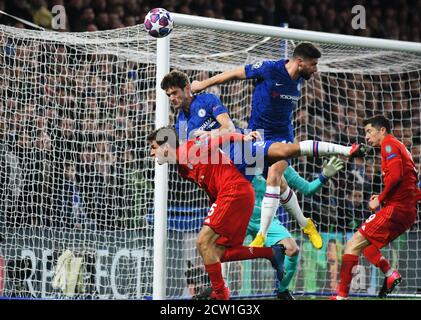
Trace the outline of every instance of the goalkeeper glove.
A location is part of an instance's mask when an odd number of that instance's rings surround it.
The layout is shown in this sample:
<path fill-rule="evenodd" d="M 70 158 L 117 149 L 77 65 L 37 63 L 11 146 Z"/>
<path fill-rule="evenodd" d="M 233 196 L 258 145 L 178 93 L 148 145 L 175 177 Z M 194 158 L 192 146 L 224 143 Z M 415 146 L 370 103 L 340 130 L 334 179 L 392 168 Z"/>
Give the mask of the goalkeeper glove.
<path fill-rule="evenodd" d="M 319 179 L 323 182 L 321 183 L 326 183 L 328 179 L 335 175 L 336 174 L 341 170 L 343 169 L 344 165 L 343 161 L 336 157 L 334 156 L 330 158 L 329 163 L 325 160 L 323 164 L 323 168 L 322 173 L 319 177 Z"/>

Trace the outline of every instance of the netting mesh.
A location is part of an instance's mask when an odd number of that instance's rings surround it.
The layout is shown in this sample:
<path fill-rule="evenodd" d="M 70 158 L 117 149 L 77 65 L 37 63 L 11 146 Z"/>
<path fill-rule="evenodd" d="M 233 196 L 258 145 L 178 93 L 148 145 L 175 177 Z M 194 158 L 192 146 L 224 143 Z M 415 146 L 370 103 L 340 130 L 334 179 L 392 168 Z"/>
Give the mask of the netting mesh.
<path fill-rule="evenodd" d="M 23 30 L 1 26 L 0 83 L 1 172 L 0 225 L 3 241 L 0 245 L 5 282 L 0 281 L 0 290 L 4 296 L 35 297 L 69 297 L 115 299 L 140 299 L 152 296 L 154 163 L 147 155 L 146 135 L 154 129 L 155 115 L 156 41 L 146 34 L 141 26 L 93 33 L 58 33 Z M 394 134 L 410 149 L 419 170 L 420 162 L 420 89 L 421 54 L 384 51 L 319 43 L 323 53 L 319 63 L 319 73 L 303 86 L 301 100 L 294 114 L 296 140 L 314 139 L 346 144 L 363 140 L 362 119 L 379 111 L 393 119 Z M 346 240 L 368 215 L 367 198 L 381 190 L 379 155 L 371 154 L 366 159 L 348 162 L 345 170 L 313 197 L 297 194 L 305 215 L 316 221 L 324 239 L 324 247 L 318 252 L 302 236 L 295 221 L 280 212 L 280 218 L 296 238 L 301 248 L 298 273 L 290 289 L 299 292 L 328 293 L 337 286 L 343 246 Z M 285 43 L 279 39 L 177 26 L 171 35 L 170 66 L 187 72 L 191 79 L 203 79 L 236 66 L 284 56 Z M 209 284 L 195 247 L 195 238 L 210 205 L 204 193 L 191 183 L 181 180 L 170 165 L 168 203 L 167 298 L 187 298 Z M 224 263 L 224 273 L 233 296 L 271 295 L 275 287 L 274 272 L 267 261 Z M 405 279 L 397 293 L 415 293 L 421 286 L 418 262 L 420 232 L 418 222 L 409 232 L 384 249 L 384 253 L 400 271 Z M 242 81 L 211 88 L 210 92 L 217 94 L 228 108 L 237 126 L 246 128 L 250 110 L 254 81 Z M 66 248 L 84 260 L 84 289 L 71 289 L 77 295 L 65 294 L 62 289 L 52 286 L 60 256 Z M 353 282 L 352 292 L 368 294 L 377 292 L 383 276 L 362 260 L 357 281 Z M 293 161 L 294 168 L 306 179 L 315 179 L 321 170 L 321 160 L 301 158 Z M 286 48 L 289 57 L 294 47 L 294 41 L 288 41 Z M 174 123 L 175 113 L 171 110 L 169 123 Z"/>

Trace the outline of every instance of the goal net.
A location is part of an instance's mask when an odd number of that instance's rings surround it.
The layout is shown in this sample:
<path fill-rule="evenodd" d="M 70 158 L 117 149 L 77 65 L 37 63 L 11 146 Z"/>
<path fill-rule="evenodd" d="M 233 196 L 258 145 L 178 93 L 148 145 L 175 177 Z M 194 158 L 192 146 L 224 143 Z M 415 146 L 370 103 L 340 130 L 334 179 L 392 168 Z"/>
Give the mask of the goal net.
<path fill-rule="evenodd" d="M 32 31 L 0 26 L 1 45 L 0 68 L 1 195 L 0 200 L 0 296 L 34 298 L 150 299 L 153 293 L 154 162 L 148 156 L 146 135 L 154 129 L 155 119 L 161 115 L 155 113 L 156 87 L 156 41 L 146 34 L 142 26 L 90 33 L 65 33 Z M 302 95 L 293 117 L 297 141 L 314 139 L 346 144 L 363 141 L 362 120 L 376 113 L 387 114 L 393 121 L 393 132 L 408 148 L 420 168 L 420 108 L 421 54 L 318 43 L 322 50 L 318 74 L 302 86 Z M 337 287 L 344 243 L 368 215 L 367 199 L 382 189 L 379 154 L 372 151 L 366 159 L 347 162 L 345 170 L 312 197 L 297 193 L 304 214 L 314 219 L 324 240 L 323 249 L 315 250 L 299 230 L 295 221 L 279 210 L 279 216 L 301 247 L 298 270 L 290 289 L 299 293 L 328 294 Z M 205 78 L 240 65 L 290 56 L 296 41 L 198 28 L 177 26 L 170 36 L 170 67 L 185 71 L 192 80 Z M 210 284 L 195 246 L 195 239 L 210 205 L 206 195 L 194 185 L 179 178 L 174 167 L 169 166 L 168 193 L 166 295 L 168 299 L 189 298 Z M 222 269 L 233 297 L 265 297 L 273 295 L 275 287 L 274 271 L 267 260 L 225 263 Z M 405 279 L 395 291 L 399 294 L 415 294 L 421 285 L 419 240 L 421 236 L 418 221 L 410 231 L 382 250 Z M 208 89 L 220 97 L 238 127 L 247 127 L 254 81 L 239 81 Z M 376 295 L 384 276 L 361 259 L 351 289 L 352 294 Z M 316 179 L 321 170 L 322 160 L 300 158 L 292 162 L 293 167 L 308 180 Z M 169 122 L 174 124 L 175 114 L 171 108 Z"/>

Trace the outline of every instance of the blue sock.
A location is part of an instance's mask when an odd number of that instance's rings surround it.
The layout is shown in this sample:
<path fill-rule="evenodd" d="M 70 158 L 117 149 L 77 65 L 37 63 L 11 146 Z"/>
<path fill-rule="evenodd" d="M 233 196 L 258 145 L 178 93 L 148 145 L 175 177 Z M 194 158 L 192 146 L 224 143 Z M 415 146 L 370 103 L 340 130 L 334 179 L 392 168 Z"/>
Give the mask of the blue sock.
<path fill-rule="evenodd" d="M 285 260 L 284 265 L 285 271 L 284 276 L 280 284 L 278 291 L 281 292 L 287 290 L 290 283 L 297 269 L 299 255 L 296 255 L 291 257 L 289 256 L 285 256 Z"/>

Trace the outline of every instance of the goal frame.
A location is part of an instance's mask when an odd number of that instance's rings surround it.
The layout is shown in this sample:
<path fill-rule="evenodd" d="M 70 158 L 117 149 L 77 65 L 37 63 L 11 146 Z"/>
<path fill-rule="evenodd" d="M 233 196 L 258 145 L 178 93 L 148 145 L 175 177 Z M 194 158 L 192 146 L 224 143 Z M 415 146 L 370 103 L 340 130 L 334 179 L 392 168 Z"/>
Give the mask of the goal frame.
<path fill-rule="evenodd" d="M 271 26 L 267 26 L 250 23 L 187 15 L 186 14 L 172 13 L 175 26 L 181 26 L 192 27 L 248 34 L 290 40 L 320 42 L 331 44 L 387 50 L 421 53 L 421 43 L 346 35 Z M 154 262 L 153 285 L 153 300 L 159 300 L 166 299 L 166 252 L 167 220 L 168 166 L 155 164 L 154 224 Z M 169 124 L 168 99 L 160 87 L 160 83 L 164 75 L 169 72 L 171 55 L 170 46 L 171 35 L 167 37 L 157 39 L 156 78 L 156 118 L 155 127 L 158 128 Z"/>

